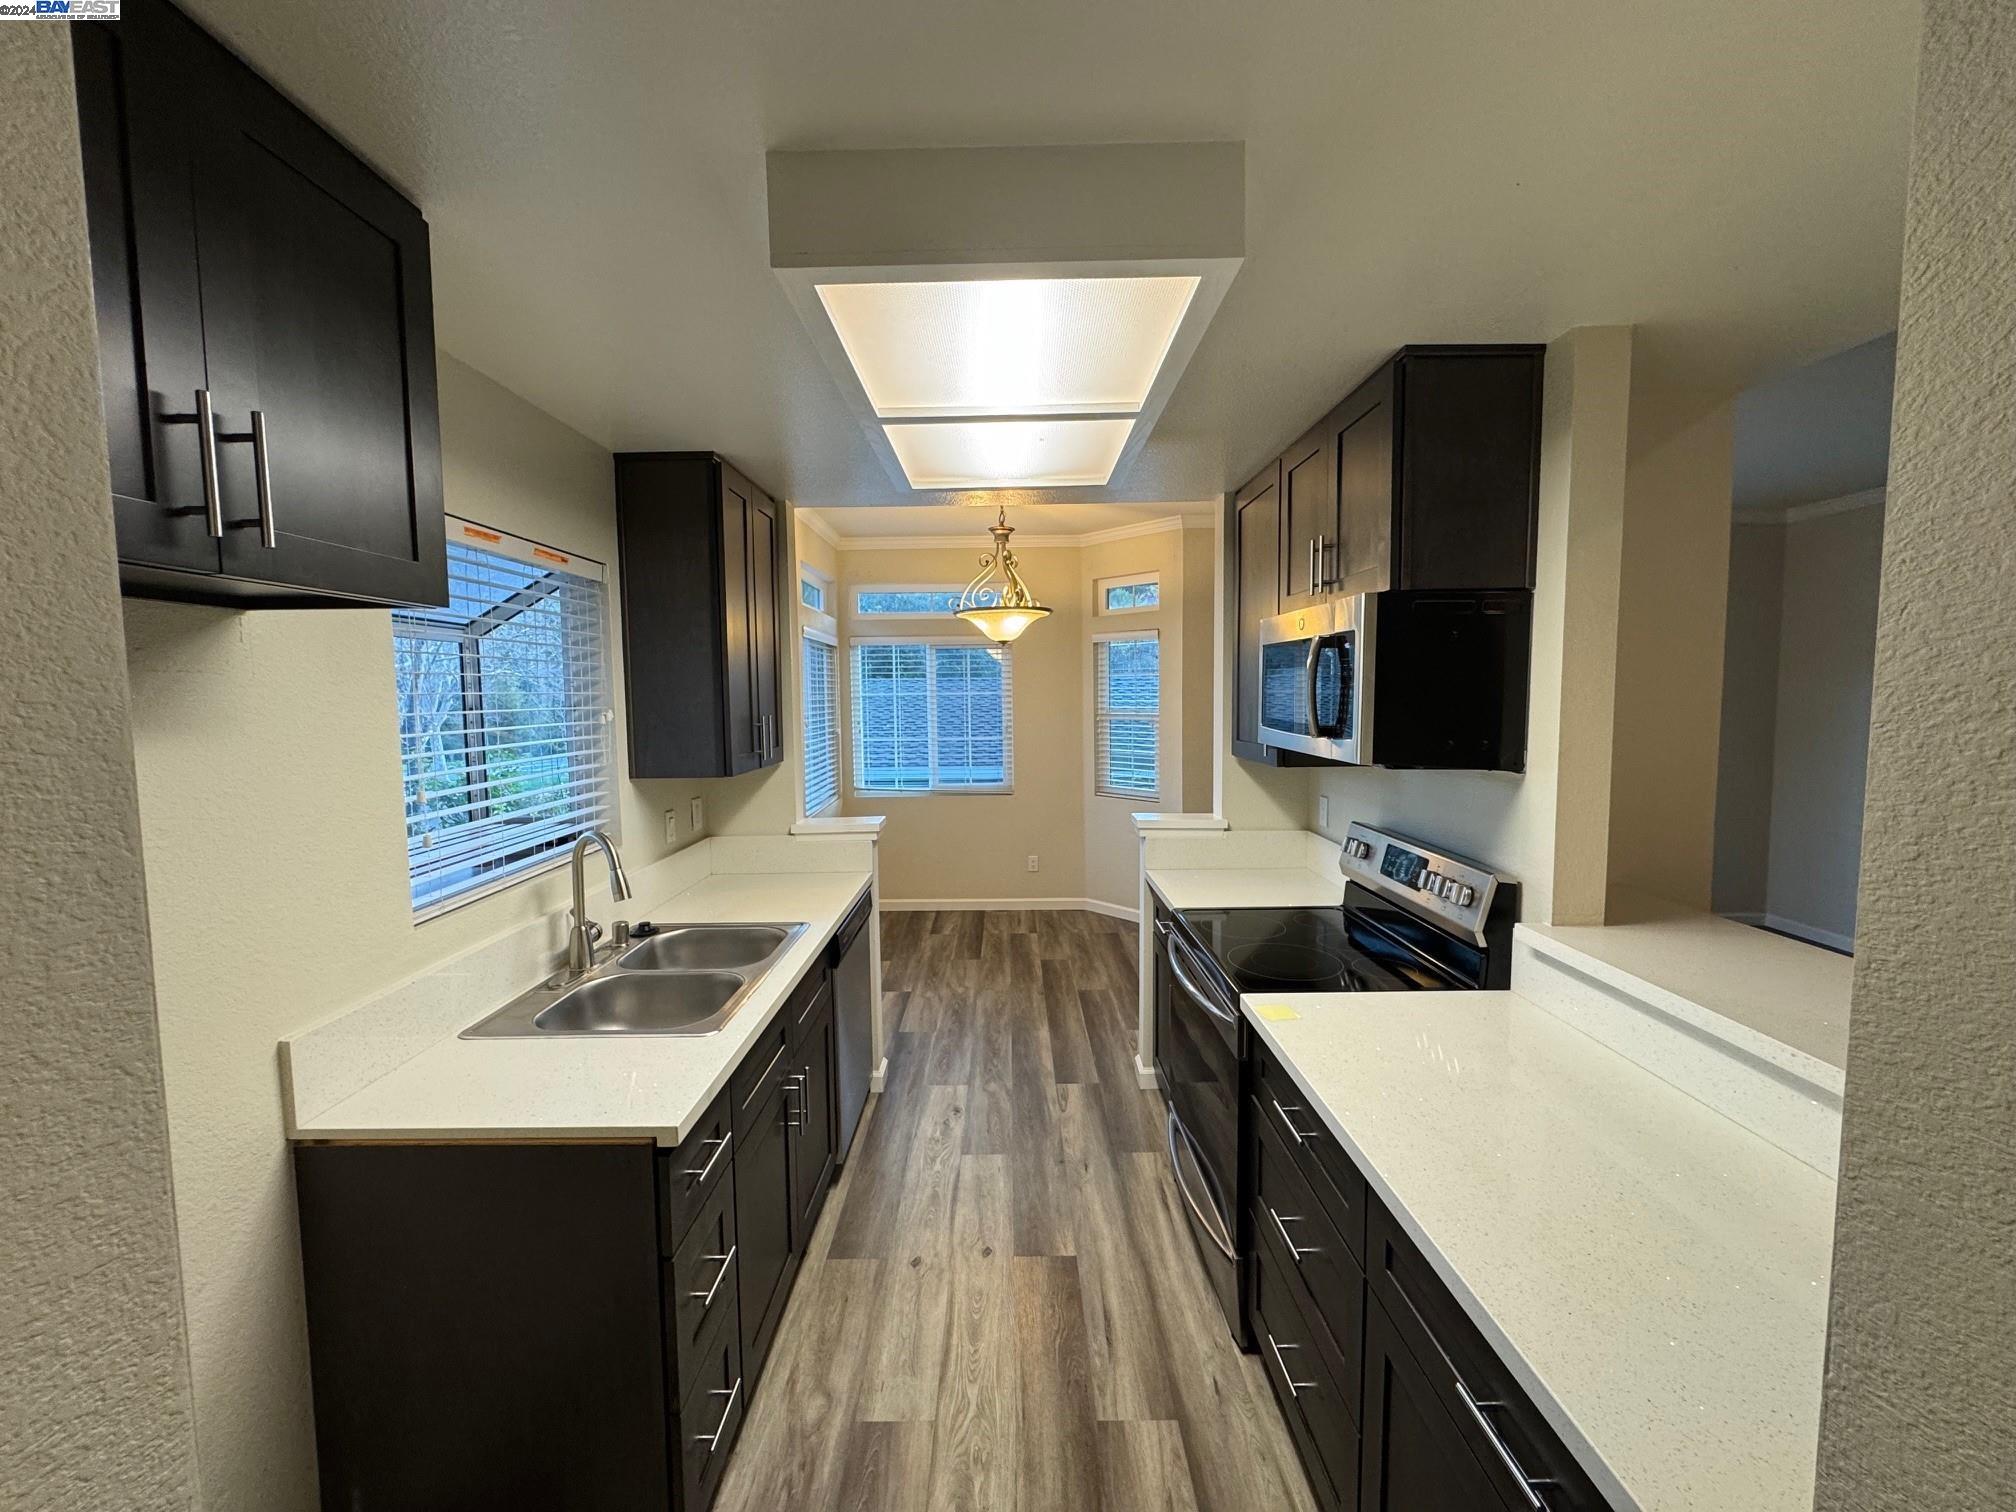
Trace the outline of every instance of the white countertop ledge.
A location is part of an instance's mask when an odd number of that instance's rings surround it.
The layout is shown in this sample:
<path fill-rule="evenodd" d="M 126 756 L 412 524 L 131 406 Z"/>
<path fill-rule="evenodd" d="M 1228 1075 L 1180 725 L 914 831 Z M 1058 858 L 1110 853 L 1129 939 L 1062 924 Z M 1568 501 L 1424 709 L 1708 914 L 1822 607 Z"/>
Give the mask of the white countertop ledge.
<path fill-rule="evenodd" d="M 1344 893 L 1343 877 L 1335 871 L 1321 872 L 1305 866 L 1250 868 L 1146 868 L 1147 883 L 1171 910 L 1222 908 L 1270 908 L 1341 905 Z"/>
<path fill-rule="evenodd" d="M 1714 1507 L 1724 1512 L 1809 1512 L 1813 1494 L 1835 1190 L 1833 1181 L 1511 991 L 1308 995 L 1241 999 L 1245 1015 L 1556 1430 L 1620 1512 Z M 1260 1004 L 1292 1010 L 1289 1020 L 1261 1017 Z"/>
<path fill-rule="evenodd" d="M 312 1117 L 289 1124 L 294 1139 L 371 1141 L 649 1138 L 662 1145 L 677 1145 L 709 1107 L 750 1044 L 779 1011 L 791 991 L 818 959 L 871 877 L 867 870 L 804 873 L 715 873 L 635 913 L 658 922 L 805 922 L 808 927 L 769 970 L 727 1024 L 711 1035 L 673 1036 L 630 1035 L 468 1040 L 458 1034 L 502 1006 L 509 996 L 488 1004 L 395 1068 Z"/>

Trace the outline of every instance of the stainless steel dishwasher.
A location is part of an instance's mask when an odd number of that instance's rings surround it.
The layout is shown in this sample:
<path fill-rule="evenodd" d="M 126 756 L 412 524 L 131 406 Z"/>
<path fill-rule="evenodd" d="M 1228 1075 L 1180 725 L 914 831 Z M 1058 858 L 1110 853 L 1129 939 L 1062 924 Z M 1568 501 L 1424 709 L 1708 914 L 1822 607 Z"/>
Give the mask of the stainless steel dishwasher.
<path fill-rule="evenodd" d="M 873 917 L 873 893 L 864 896 L 836 933 L 830 949 L 836 1032 L 836 1072 L 839 1124 L 835 1163 L 844 1163 L 865 1107 L 873 1063 L 873 1007 L 870 963 L 871 939 L 867 928 Z"/>

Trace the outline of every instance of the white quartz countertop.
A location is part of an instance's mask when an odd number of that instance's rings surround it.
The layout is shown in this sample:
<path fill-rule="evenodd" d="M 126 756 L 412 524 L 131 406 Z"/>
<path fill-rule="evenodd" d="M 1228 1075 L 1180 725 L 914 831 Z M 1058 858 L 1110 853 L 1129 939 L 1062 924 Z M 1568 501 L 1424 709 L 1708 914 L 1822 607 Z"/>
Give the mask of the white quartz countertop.
<path fill-rule="evenodd" d="M 1340 872 L 1320 872 L 1304 865 L 1260 868 L 1147 868 L 1146 875 L 1149 884 L 1170 909 L 1225 908 L 1256 908 L 1341 905 L 1345 888 Z"/>
<path fill-rule="evenodd" d="M 1622 1509 L 1806 1512 L 1812 1504 L 1835 1183 L 1522 997 L 1499 991 L 1243 998 L 1241 1008 L 1600 1488 Z"/>
<path fill-rule="evenodd" d="M 458 1034 L 504 1005 L 504 998 L 471 1013 L 444 1036 L 351 1095 L 289 1129 L 294 1138 L 368 1140 L 647 1137 L 665 1145 L 677 1144 L 712 1103 L 740 1059 L 822 952 L 871 878 L 863 872 L 712 874 L 677 894 L 635 908 L 635 917 L 661 922 L 804 922 L 808 925 L 719 1032 L 702 1036 L 599 1036 L 469 1040 Z"/>

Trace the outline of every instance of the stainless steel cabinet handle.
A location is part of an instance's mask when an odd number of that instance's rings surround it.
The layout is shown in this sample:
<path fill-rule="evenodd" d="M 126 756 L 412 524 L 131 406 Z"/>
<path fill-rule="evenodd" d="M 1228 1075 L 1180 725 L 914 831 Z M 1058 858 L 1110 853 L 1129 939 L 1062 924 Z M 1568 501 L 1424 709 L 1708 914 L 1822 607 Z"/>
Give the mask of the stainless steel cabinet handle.
<path fill-rule="evenodd" d="M 252 410 L 251 415 L 251 436 L 254 454 L 260 538 L 262 547 L 269 550 L 277 549 L 277 530 L 273 505 L 266 421 L 262 410 Z"/>
<path fill-rule="evenodd" d="M 224 527 L 214 414 L 210 391 L 206 388 L 195 390 L 196 416 L 207 531 L 213 538 L 221 540 L 224 534 Z"/>
<path fill-rule="evenodd" d="M 735 1408 L 735 1404 L 743 1381 L 738 1377 L 733 1386 L 726 1391 L 714 1390 L 707 1394 L 715 1396 L 725 1396 L 727 1400 L 722 1416 L 712 1434 L 695 1436 L 694 1442 L 708 1445 L 710 1452 L 718 1447 L 719 1441 L 724 1435 Z"/>
<path fill-rule="evenodd" d="M 711 1140 L 703 1141 L 703 1145 L 711 1144 L 715 1146 L 714 1152 L 701 1168 L 686 1168 L 684 1174 L 692 1179 L 693 1184 L 705 1183 L 722 1157 L 728 1149 L 732 1138 L 732 1132 Z"/>
<path fill-rule="evenodd" d="M 802 1090 L 797 1084 L 799 1079 L 795 1077 L 786 1077 L 782 1086 L 782 1098 L 785 1127 L 792 1129 L 802 1129 L 805 1125 L 801 1110 L 794 1106 L 792 1094 Z"/>
<path fill-rule="evenodd" d="M 1306 1135 L 1296 1127 L 1291 1116 L 1292 1112 L 1301 1110 L 1299 1105 L 1285 1107 L 1276 1099 L 1270 1099 L 1274 1109 L 1299 1146 L 1312 1136 Z"/>
<path fill-rule="evenodd" d="M 700 1298 L 703 1302 L 703 1313 L 710 1308 L 723 1282 L 734 1262 L 737 1252 L 737 1246 L 731 1245 L 730 1250 L 724 1255 L 710 1255 L 701 1257 L 709 1261 L 719 1262 L 720 1267 L 712 1284 L 704 1292 L 698 1291 L 689 1292 L 689 1297 Z"/>
<path fill-rule="evenodd" d="M 1291 1394 L 1291 1399 L 1297 1399 L 1303 1390 L 1316 1390 L 1317 1382 L 1299 1382 L 1294 1380 L 1284 1357 L 1284 1351 L 1297 1349 L 1301 1346 L 1291 1344 L 1284 1346 L 1276 1342 L 1269 1332 L 1266 1337 L 1281 1375 Z"/>
<path fill-rule="evenodd" d="M 1305 1255 L 1320 1253 L 1316 1247 L 1298 1247 L 1291 1238 L 1286 1227 L 1287 1223 L 1304 1221 L 1300 1216 L 1281 1217 L 1269 1204 L 1263 1204 L 1289 1251 L 1293 1262 L 1299 1266 Z"/>
<path fill-rule="evenodd" d="M 1515 1479 L 1531 1512 L 1548 1512 L 1547 1504 L 1535 1488 L 1556 1484 L 1551 1479 L 1528 1476 L 1485 1414 L 1487 1410 L 1503 1409 L 1504 1404 L 1499 1402 L 1481 1402 L 1474 1397 L 1463 1380 L 1458 1376 L 1454 1381 L 1458 1394 L 1469 1413 L 1488 1438 L 1498 1458 Z"/>
<path fill-rule="evenodd" d="M 1320 536 L 1310 540 L 1309 547 L 1308 576 L 1308 592 L 1312 595 L 1316 593 L 1318 585 L 1317 577 L 1318 573 L 1317 562 L 1321 538 Z"/>

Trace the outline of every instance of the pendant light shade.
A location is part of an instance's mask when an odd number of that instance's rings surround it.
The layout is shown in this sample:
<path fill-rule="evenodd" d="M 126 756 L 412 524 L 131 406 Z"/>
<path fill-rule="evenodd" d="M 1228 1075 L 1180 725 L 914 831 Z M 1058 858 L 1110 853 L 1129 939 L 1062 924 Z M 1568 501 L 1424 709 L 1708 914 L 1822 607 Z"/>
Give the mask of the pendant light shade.
<path fill-rule="evenodd" d="M 994 544 L 992 552 L 981 559 L 981 569 L 962 594 L 954 614 L 974 625 L 993 642 L 1006 643 L 1015 640 L 1030 624 L 1052 612 L 1037 601 L 1019 575 L 1014 554 L 1009 544 L 1014 529 L 1006 524 L 1004 506 L 990 531 Z"/>

